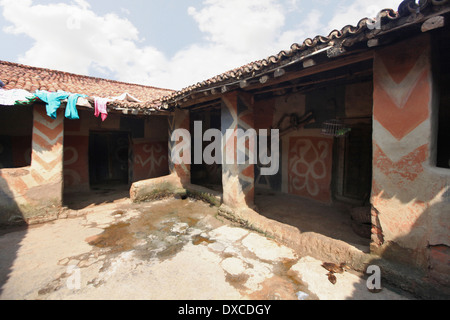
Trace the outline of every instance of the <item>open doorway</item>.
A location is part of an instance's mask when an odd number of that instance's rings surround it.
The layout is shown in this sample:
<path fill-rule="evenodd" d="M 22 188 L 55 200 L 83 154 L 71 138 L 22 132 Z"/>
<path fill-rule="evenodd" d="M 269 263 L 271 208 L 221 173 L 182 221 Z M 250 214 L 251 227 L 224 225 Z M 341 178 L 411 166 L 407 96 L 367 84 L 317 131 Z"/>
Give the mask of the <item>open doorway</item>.
<path fill-rule="evenodd" d="M 192 152 L 191 177 L 191 184 L 202 186 L 215 191 L 222 192 L 222 166 L 219 164 L 213 164 L 209 165 L 203 162 L 202 164 L 195 164 L 194 155 Z M 221 112 L 220 108 L 214 108 L 206 110 L 191 111 L 190 116 L 190 132 L 194 132 L 194 123 L 198 121 L 202 123 L 202 136 L 208 129 L 221 129 Z M 212 142 L 203 142 L 202 150 L 203 152 L 208 145 Z M 195 139 L 193 135 L 191 139 Z M 194 141 L 192 141 L 192 145 L 194 145 Z"/>
<path fill-rule="evenodd" d="M 334 196 L 336 200 L 362 206 L 369 205 L 372 183 L 372 129 L 371 118 L 361 119 L 358 123 L 350 124 L 351 130 L 345 137 L 337 138 L 335 145 L 335 191 Z"/>
<path fill-rule="evenodd" d="M 89 137 L 89 173 L 90 185 L 92 189 L 105 185 L 112 186 L 128 185 L 129 181 L 129 132 L 113 132 L 91 131 Z"/>

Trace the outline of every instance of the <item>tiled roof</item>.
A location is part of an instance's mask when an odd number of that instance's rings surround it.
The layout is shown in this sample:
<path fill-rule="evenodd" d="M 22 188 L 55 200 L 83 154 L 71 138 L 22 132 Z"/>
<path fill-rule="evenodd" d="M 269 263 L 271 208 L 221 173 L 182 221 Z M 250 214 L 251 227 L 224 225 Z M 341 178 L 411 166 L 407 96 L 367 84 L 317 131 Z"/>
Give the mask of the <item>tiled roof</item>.
<path fill-rule="evenodd" d="M 310 53 L 321 49 L 328 46 L 334 46 L 339 49 L 343 46 L 352 46 L 351 41 L 345 42 L 345 41 L 356 38 L 360 38 L 359 41 L 370 39 L 369 32 L 372 32 L 372 36 L 376 36 L 378 30 L 374 31 L 375 21 L 369 18 L 364 18 L 355 26 L 348 25 L 340 30 L 334 30 L 327 36 L 317 36 L 313 39 L 309 38 L 305 40 L 302 44 L 294 43 L 288 51 L 282 51 L 277 54 L 261 60 L 256 61 L 226 72 L 204 81 L 175 92 L 163 98 L 161 101 L 165 108 L 179 100 L 188 97 L 192 94 L 198 92 L 205 92 L 211 88 L 216 88 L 234 82 L 251 78 L 263 74 L 269 70 L 276 70 L 276 68 L 282 68 L 286 65 Z M 384 9 L 379 13 L 378 18 L 382 20 L 383 30 L 380 31 L 386 32 L 397 27 L 409 24 L 411 20 L 423 18 L 424 14 L 438 12 L 449 7 L 450 0 L 420 0 L 418 5 L 415 0 L 404 0 L 400 5 L 397 11 L 390 9 Z"/>
<path fill-rule="evenodd" d="M 56 91 L 61 90 L 73 93 L 85 94 L 92 98 L 96 96 L 105 98 L 116 97 L 128 93 L 144 103 L 141 104 L 123 101 L 117 101 L 113 104 L 119 107 L 140 108 L 145 106 L 145 108 L 152 108 L 158 105 L 161 98 L 173 92 L 173 90 L 157 88 L 149 86 L 139 85 L 104 79 L 79 75 L 47 69 L 34 67 L 3 61 L 0 60 L 0 79 L 5 85 L 4 89 L 23 89 L 32 93 L 37 90 Z"/>

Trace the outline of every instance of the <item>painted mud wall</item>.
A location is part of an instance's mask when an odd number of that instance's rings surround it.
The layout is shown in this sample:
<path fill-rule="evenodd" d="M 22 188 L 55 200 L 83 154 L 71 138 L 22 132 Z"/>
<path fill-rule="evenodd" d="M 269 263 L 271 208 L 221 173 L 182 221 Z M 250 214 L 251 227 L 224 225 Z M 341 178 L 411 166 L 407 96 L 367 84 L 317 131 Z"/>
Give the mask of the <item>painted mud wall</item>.
<path fill-rule="evenodd" d="M 25 167 L 13 169 L 0 169 L 0 224 L 6 224 L 15 223 L 22 220 L 29 221 L 36 217 L 56 215 L 61 207 L 62 201 L 63 175 L 63 135 L 64 129 L 63 114 L 59 110 L 57 119 L 53 120 L 47 116 L 43 105 L 35 105 L 33 109 L 33 118 L 32 141 L 31 165 Z"/>
<path fill-rule="evenodd" d="M 258 166 L 256 170 L 255 186 L 259 189 L 272 190 L 295 195 L 324 203 L 331 203 L 333 199 L 333 175 L 337 173 L 333 171 L 334 162 L 338 160 L 334 148 L 340 146 L 345 138 L 336 139 L 322 134 L 322 122 L 338 117 L 342 118 L 353 119 L 348 121 L 350 127 L 369 121 L 372 116 L 372 82 L 361 82 L 353 84 L 318 89 L 307 93 L 294 93 L 274 98 L 257 101 L 255 105 L 255 126 L 257 130 L 262 129 L 279 128 L 281 137 L 280 154 L 280 172 L 274 176 L 260 176 Z M 314 115 L 314 121 L 310 122 L 303 126 L 293 127 L 291 126 L 311 111 Z"/>
<path fill-rule="evenodd" d="M 145 119 L 133 117 L 127 117 L 117 114 L 110 114 L 104 122 L 97 118 L 89 111 L 79 111 L 80 120 L 71 120 L 65 119 L 64 150 L 64 183 L 65 191 L 71 192 L 82 191 L 89 191 L 90 187 L 89 164 L 89 140 L 90 132 L 121 132 L 128 133 L 129 137 L 128 145 L 129 155 L 128 170 L 130 183 L 141 180 L 162 176 L 168 173 L 167 150 L 167 118 L 163 117 L 149 117 Z"/>
<path fill-rule="evenodd" d="M 169 167 L 170 174 L 171 174 L 179 178 L 181 184 L 185 185 L 190 183 L 191 178 L 190 168 L 190 164 L 185 163 L 177 164 L 172 160 L 172 152 L 176 152 L 176 150 L 179 150 L 178 155 L 182 158 L 185 156 L 189 159 L 191 159 L 191 154 L 185 155 L 183 153 L 181 150 L 187 143 L 188 145 L 192 142 L 188 141 L 184 141 L 181 137 L 178 141 L 172 141 L 173 132 L 180 129 L 189 131 L 190 127 L 190 115 L 189 111 L 177 109 L 168 119 L 168 145 Z"/>
<path fill-rule="evenodd" d="M 430 278 L 449 286 L 450 236 L 449 230 L 450 196 L 450 170 L 436 167 L 434 156 L 436 133 L 436 107 L 438 92 L 433 72 L 431 55 L 432 51 L 429 35 L 423 35 L 377 51 L 374 60 L 374 130 L 373 143 L 374 147 L 373 170 L 372 217 L 374 226 L 372 230 L 372 251 L 384 257 L 415 266 L 427 272 Z"/>
<path fill-rule="evenodd" d="M 245 156 L 246 164 L 237 164 L 238 152 L 243 152 L 238 150 L 237 145 L 237 129 L 245 131 L 254 127 L 254 112 L 252 96 L 244 92 L 234 91 L 223 96 L 222 101 L 221 127 L 223 139 L 223 153 L 224 161 L 222 167 L 223 203 L 231 208 L 236 208 L 248 206 L 253 207 L 255 191 L 254 184 L 255 179 L 254 170 L 254 165 L 249 162 L 249 154 L 253 149 L 248 142 L 245 145 Z M 235 133 L 228 137 L 226 134 L 227 130 L 231 130 Z"/>
<path fill-rule="evenodd" d="M 227 130 L 247 129 L 254 128 L 257 132 L 261 129 L 279 128 L 281 136 L 280 151 L 280 169 L 275 176 L 261 176 L 259 165 L 248 165 L 226 164 L 222 166 L 223 202 L 230 207 L 252 206 L 254 202 L 255 188 L 283 192 L 330 204 L 333 199 L 333 174 L 335 138 L 322 135 L 322 122 L 338 117 L 353 119 L 352 126 L 362 121 L 363 125 L 368 124 L 369 146 L 371 145 L 371 123 L 373 102 L 372 98 L 373 88 L 372 82 L 365 81 L 343 86 L 330 87 L 316 90 L 310 93 L 295 93 L 274 98 L 257 101 L 249 94 L 238 90 L 222 95 L 221 122 L 221 130 L 224 137 L 222 152 L 236 162 L 238 152 L 232 148 L 238 143 L 236 135 L 226 138 Z M 170 120 L 170 135 L 176 129 L 191 129 L 188 111 L 176 110 Z M 172 172 L 186 183 L 190 183 L 190 165 L 176 165 L 169 161 Z M 302 128 L 291 128 L 293 117 L 299 119 L 313 111 L 315 115 L 314 120 Z M 184 141 L 170 142 L 169 150 L 180 149 Z M 369 171 L 371 171 L 371 159 L 372 155 L 370 150 L 369 155 Z M 246 160 L 248 160 L 249 146 L 247 142 Z M 371 176 L 369 177 L 369 193 L 370 189 Z M 356 155 L 357 161 L 360 155 Z"/>
<path fill-rule="evenodd" d="M 168 152 L 168 145 L 167 141 L 169 140 L 168 129 L 168 121 L 166 116 L 151 116 L 145 119 L 145 129 L 143 138 L 137 138 L 133 139 L 133 177 L 131 182 L 133 182 L 160 177 L 169 174 Z"/>

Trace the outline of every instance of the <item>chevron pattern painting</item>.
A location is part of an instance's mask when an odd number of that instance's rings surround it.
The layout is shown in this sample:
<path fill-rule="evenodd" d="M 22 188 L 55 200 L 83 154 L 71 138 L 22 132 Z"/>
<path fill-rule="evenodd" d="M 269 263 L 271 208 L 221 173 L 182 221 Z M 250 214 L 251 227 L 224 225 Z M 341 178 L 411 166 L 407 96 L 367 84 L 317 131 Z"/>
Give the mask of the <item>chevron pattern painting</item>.
<path fill-rule="evenodd" d="M 63 159 L 63 136 L 64 126 L 63 117 L 61 116 L 54 120 L 48 117 L 43 108 L 36 107 L 34 114 L 34 124 L 33 133 L 31 173 L 37 184 L 47 183 L 59 181 L 62 181 Z"/>
<path fill-rule="evenodd" d="M 430 157 L 431 127 L 430 115 L 431 111 L 432 93 L 431 67 L 429 37 L 423 36 L 379 51 L 375 54 L 374 67 L 374 150 L 373 167 L 374 175 L 373 182 L 372 203 L 374 207 L 375 217 L 380 220 L 383 233 L 388 240 L 407 234 L 411 234 L 427 205 L 426 201 L 433 196 L 426 196 L 429 188 L 424 188 L 427 180 L 424 170 Z M 404 201 L 403 205 L 399 206 L 399 201 Z"/>
<path fill-rule="evenodd" d="M 254 127 L 254 119 L 252 103 L 249 95 L 242 93 L 234 92 L 229 94 L 225 94 L 223 98 L 222 109 L 222 134 L 224 138 L 223 147 L 226 160 L 222 166 L 223 178 L 222 176 L 224 191 L 224 203 L 230 206 L 251 205 L 254 203 L 254 183 L 255 177 L 253 164 L 249 164 L 249 160 L 252 156 L 253 149 L 247 141 L 245 148 L 245 156 L 246 164 L 237 164 L 238 155 L 237 146 L 237 129 L 241 129 L 245 131 Z M 227 130 L 233 130 L 235 133 L 227 138 L 226 134 Z"/>

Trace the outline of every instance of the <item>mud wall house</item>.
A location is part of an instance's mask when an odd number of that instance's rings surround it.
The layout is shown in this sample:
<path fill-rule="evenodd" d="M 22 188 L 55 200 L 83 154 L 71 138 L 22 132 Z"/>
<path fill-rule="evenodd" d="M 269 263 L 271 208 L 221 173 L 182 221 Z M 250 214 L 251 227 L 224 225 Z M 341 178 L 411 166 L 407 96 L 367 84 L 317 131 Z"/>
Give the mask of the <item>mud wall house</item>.
<path fill-rule="evenodd" d="M 280 129 L 279 173 L 272 176 L 260 176 L 261 165 L 246 164 L 200 165 L 170 163 L 171 175 L 165 179 L 179 185 L 188 186 L 199 184 L 221 194 L 223 204 L 221 210 L 237 220 L 263 231 L 304 251 L 308 243 L 292 242 L 286 230 L 293 230 L 272 220 L 261 220 L 255 195 L 260 190 L 268 190 L 274 194 L 287 194 L 337 207 L 343 204 L 349 209 L 348 219 L 367 240 L 367 251 L 344 257 L 357 269 L 362 270 L 370 263 L 392 262 L 394 266 L 390 271 L 402 286 L 419 291 L 423 283 L 438 290 L 438 294 L 448 294 L 450 275 L 450 186 L 449 84 L 450 66 L 448 62 L 450 3 L 446 1 L 403 1 L 397 10 L 383 10 L 376 20 L 362 19 L 357 26 L 351 26 L 292 45 L 291 49 L 233 70 L 169 95 L 161 100 L 162 107 L 173 112 L 169 120 L 169 130 L 184 129 L 193 131 L 193 121 L 200 120 L 205 124 L 203 129 L 214 128 L 224 132 L 228 129 Z M 132 194 L 136 197 L 150 185 L 162 181 L 151 180 L 133 185 Z M 413 280 L 404 277 L 402 265 L 415 270 Z M 234 138 L 222 142 L 224 155 L 235 142 Z M 187 142 L 179 140 L 170 142 L 169 152 Z M 361 207 L 364 214 L 356 214 Z"/>
<path fill-rule="evenodd" d="M 154 101 L 172 91 L 168 90 L 76 75 L 52 70 L 36 68 L 7 62 L 0 61 L 0 77 L 3 86 L 0 93 L 0 224 L 7 224 L 25 220 L 29 223 L 58 216 L 64 204 L 64 195 L 79 192 L 87 192 L 99 184 L 120 184 L 127 185 L 140 180 L 157 177 L 168 173 L 167 151 L 167 116 L 156 111 Z M 66 117 L 68 99 L 61 100 L 61 106 L 56 112 L 54 119 L 47 114 L 47 104 L 35 96 L 37 90 L 48 92 L 62 91 L 74 94 L 84 94 L 76 102 L 77 117 Z M 107 119 L 95 116 L 95 97 L 111 99 L 107 102 Z"/>

